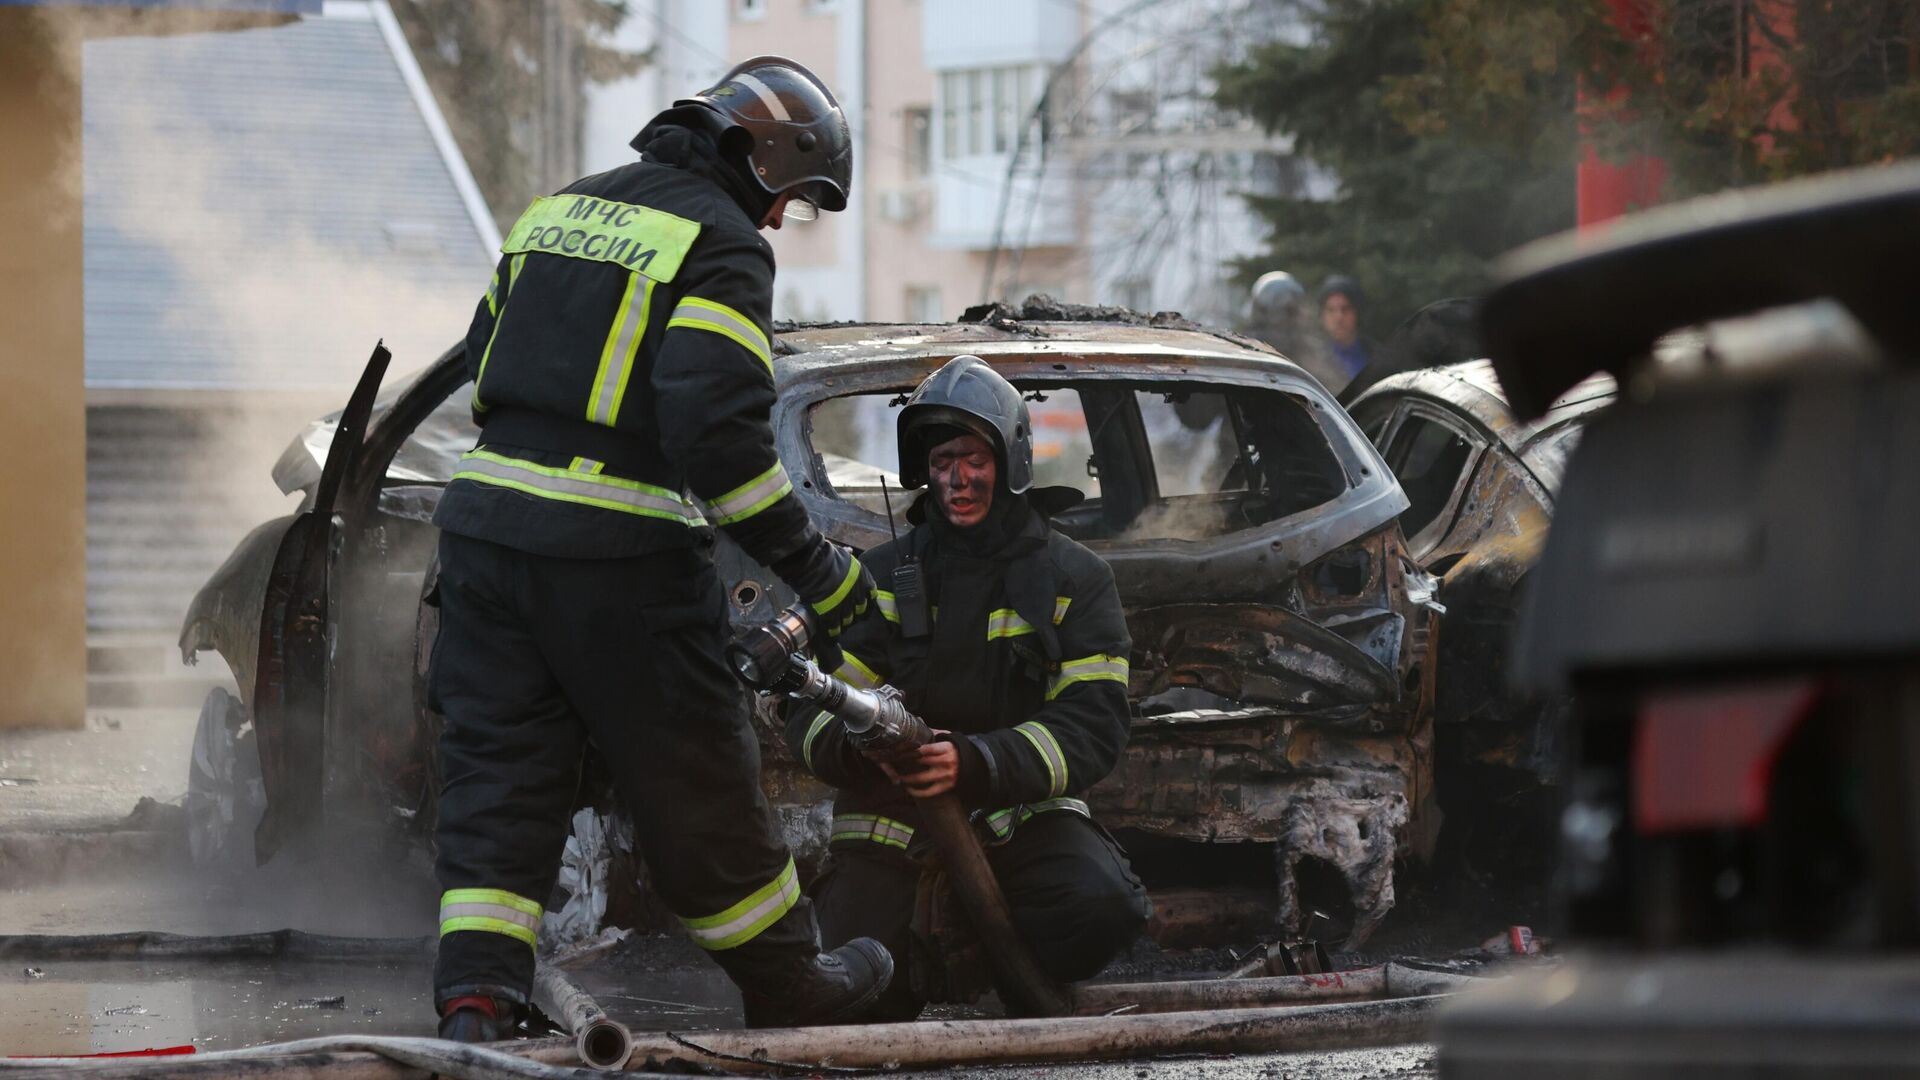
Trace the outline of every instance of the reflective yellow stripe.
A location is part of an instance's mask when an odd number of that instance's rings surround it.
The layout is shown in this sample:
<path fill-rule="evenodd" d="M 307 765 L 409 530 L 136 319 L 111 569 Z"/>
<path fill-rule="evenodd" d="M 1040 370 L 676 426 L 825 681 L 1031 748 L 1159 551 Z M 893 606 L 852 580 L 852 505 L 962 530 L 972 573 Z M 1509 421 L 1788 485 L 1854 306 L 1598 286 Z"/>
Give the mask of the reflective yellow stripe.
<path fill-rule="evenodd" d="M 914 834 L 913 828 L 899 821 L 881 816 L 866 814 L 847 814 L 834 816 L 829 841 L 851 840 L 856 841 L 865 840 L 905 850 L 909 845 Z"/>
<path fill-rule="evenodd" d="M 1004 608 L 992 611 L 989 616 L 987 635 L 988 641 L 1035 633 L 1034 627 L 1012 609 Z"/>
<path fill-rule="evenodd" d="M 1090 807 L 1083 801 L 1072 798 L 1053 798 L 1037 802 L 999 810 L 987 815 L 984 820 L 987 827 L 997 838 L 1005 839 L 1020 825 L 1041 813 L 1060 810 L 1076 812 L 1091 819 Z"/>
<path fill-rule="evenodd" d="M 486 299 L 490 314 L 497 316 L 497 293 L 500 282 L 499 274 L 497 268 L 493 274 L 486 293 Z"/>
<path fill-rule="evenodd" d="M 577 456 L 572 459 L 568 470 L 597 474 L 603 470 L 605 463 L 591 459 Z"/>
<path fill-rule="evenodd" d="M 439 909 L 441 935 L 463 931 L 495 933 L 522 941 L 530 946 L 535 945 L 543 907 L 537 902 L 503 890 L 487 889 L 456 889 L 443 892 Z"/>
<path fill-rule="evenodd" d="M 1016 726 L 1015 730 L 1025 737 L 1045 764 L 1050 778 L 1049 796 L 1060 796 L 1066 791 L 1068 780 L 1068 770 L 1063 751 L 1051 731 L 1043 724 L 1037 721 L 1029 721 Z"/>
<path fill-rule="evenodd" d="M 734 524 L 752 517 L 773 505 L 792 491 L 790 480 L 782 464 L 776 461 L 772 467 L 758 476 L 710 503 L 710 509 L 717 515 L 712 522 L 717 526 Z"/>
<path fill-rule="evenodd" d="M 477 371 L 471 396 L 471 409 L 476 412 L 485 412 L 488 407 L 481 399 L 480 392 L 486 369 L 489 362 L 492 348 L 503 321 L 498 310 L 495 310 L 495 325 L 490 333 L 489 338 Z M 507 287 L 507 296 L 509 300 L 515 283 L 525 261 L 525 255 L 520 255 L 510 260 Z M 496 269 L 495 278 L 497 282 L 498 273 Z"/>
<path fill-rule="evenodd" d="M 813 770 L 812 756 L 813 748 L 816 738 L 834 718 L 834 714 L 822 711 L 811 723 L 803 741 L 803 760 L 809 770 Z"/>
<path fill-rule="evenodd" d="M 543 905 L 537 901 L 504 890 L 477 888 L 448 890 L 442 894 L 441 905 L 443 910 L 450 905 L 467 904 L 491 904 L 507 908 L 517 913 L 538 917 L 543 913 Z"/>
<path fill-rule="evenodd" d="M 898 624 L 900 620 L 898 610 L 896 593 L 876 589 L 873 594 L 876 604 L 883 618 L 890 622 Z"/>
<path fill-rule="evenodd" d="M 796 905 L 800 897 L 796 866 L 790 858 L 784 870 L 775 879 L 718 914 L 682 920 L 689 933 L 701 947 L 714 951 L 734 948 L 751 940 L 776 922 Z"/>
<path fill-rule="evenodd" d="M 856 558 L 850 558 L 847 574 L 836 590 L 821 602 L 812 606 L 815 613 L 823 616 L 835 610 L 841 602 L 845 600 L 857 582 L 861 572 L 861 565 Z"/>
<path fill-rule="evenodd" d="M 661 282 L 671 282 L 702 227 L 696 222 L 651 208 L 579 194 L 537 197 L 514 225 L 502 245 L 503 253 L 539 253 L 614 264 Z"/>
<path fill-rule="evenodd" d="M 454 474 L 453 480 L 470 480 L 545 498 L 591 506 L 681 523 L 692 528 L 706 524 L 699 512 L 678 495 L 666 489 L 631 480 L 594 473 L 553 468 L 475 448 L 462 457 L 462 468 Z"/>
<path fill-rule="evenodd" d="M 1035 628 L 1011 608 L 1003 608 L 992 611 L 989 616 L 987 639 L 992 640 L 1035 633 Z M 1073 599 L 1065 596 L 1057 596 L 1054 608 L 1053 622 L 1056 626 L 1061 624 Z"/>
<path fill-rule="evenodd" d="M 1052 700 L 1074 683 L 1106 680 L 1119 682 L 1124 685 L 1128 682 L 1130 668 L 1127 658 L 1096 654 L 1092 656 L 1064 662 L 1050 681 L 1046 699 Z"/>
<path fill-rule="evenodd" d="M 767 337 L 754 322 L 727 305 L 703 298 L 689 296 L 682 299 L 673 311 L 668 324 L 668 328 L 681 327 L 705 330 L 725 336 L 744 347 L 772 372 L 771 351 Z"/>
<path fill-rule="evenodd" d="M 615 425 L 633 370 L 638 348 L 646 333 L 654 284 L 654 280 L 637 273 L 630 275 L 617 312 L 604 344 L 590 393 L 586 414 L 588 421 L 608 426 Z"/>
<path fill-rule="evenodd" d="M 884 681 L 881 676 L 854 654 L 842 649 L 844 664 L 833 673 L 834 677 L 854 687 L 865 689 L 872 689 L 881 685 Z"/>

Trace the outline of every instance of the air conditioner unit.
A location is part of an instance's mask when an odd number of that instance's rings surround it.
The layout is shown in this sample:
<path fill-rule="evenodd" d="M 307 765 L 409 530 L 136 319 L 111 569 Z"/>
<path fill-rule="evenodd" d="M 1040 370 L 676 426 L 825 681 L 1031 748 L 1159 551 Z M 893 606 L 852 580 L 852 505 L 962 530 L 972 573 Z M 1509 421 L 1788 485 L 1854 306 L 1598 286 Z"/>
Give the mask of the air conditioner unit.
<path fill-rule="evenodd" d="M 907 224 L 919 218 L 924 212 L 924 191 L 917 189 L 908 188 L 884 191 L 879 194 L 879 212 L 882 219 L 895 224 Z"/>

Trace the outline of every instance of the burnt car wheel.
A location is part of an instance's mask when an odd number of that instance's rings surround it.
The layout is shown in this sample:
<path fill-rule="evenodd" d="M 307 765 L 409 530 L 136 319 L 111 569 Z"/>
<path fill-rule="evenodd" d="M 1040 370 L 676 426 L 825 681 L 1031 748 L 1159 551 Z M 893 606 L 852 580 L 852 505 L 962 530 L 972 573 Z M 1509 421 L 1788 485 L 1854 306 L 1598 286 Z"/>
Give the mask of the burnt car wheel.
<path fill-rule="evenodd" d="M 253 865 L 254 831 L 267 803 L 254 734 L 245 706 L 225 689 L 211 689 L 200 712 L 189 765 L 188 788 L 185 804 L 189 847 L 194 866 L 206 868 L 236 868 Z"/>

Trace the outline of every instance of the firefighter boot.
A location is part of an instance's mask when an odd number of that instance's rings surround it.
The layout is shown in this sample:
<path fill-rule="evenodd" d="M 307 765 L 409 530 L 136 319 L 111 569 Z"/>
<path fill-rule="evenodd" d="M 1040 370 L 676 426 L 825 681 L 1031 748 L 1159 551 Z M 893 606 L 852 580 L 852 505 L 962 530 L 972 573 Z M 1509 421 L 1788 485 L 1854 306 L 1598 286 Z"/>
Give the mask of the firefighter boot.
<path fill-rule="evenodd" d="M 500 1021 L 496 1004 L 491 998 L 479 996 L 453 998 L 444 1008 L 438 1030 L 438 1038 L 464 1043 L 489 1043 L 502 1039 L 504 1025 Z"/>
<path fill-rule="evenodd" d="M 859 937 L 829 952 L 790 954 L 777 964 L 752 964 L 750 969 L 732 972 L 742 991 L 745 1025 L 751 1028 L 799 1026 L 858 1022 L 875 1003 L 890 984 L 894 969 L 892 956 L 878 941 Z"/>

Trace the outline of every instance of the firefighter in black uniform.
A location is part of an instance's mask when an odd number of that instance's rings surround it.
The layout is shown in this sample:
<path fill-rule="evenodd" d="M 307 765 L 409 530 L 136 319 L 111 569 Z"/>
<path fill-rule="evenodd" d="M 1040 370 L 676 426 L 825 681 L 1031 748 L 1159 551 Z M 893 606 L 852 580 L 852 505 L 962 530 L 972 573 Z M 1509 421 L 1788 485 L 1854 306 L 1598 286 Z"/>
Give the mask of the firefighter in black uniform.
<path fill-rule="evenodd" d="M 843 662 L 835 675 L 854 686 L 894 685 L 909 708 L 943 736 L 899 759 L 871 759 L 853 746 L 832 714 L 798 708 L 787 718 L 787 741 L 812 772 L 837 788 L 828 869 L 814 890 L 826 942 L 868 935 L 886 944 L 900 968 L 873 1019 L 910 1020 L 927 1000 L 966 1000 L 980 989 L 984 970 L 959 921 L 926 839 L 917 837 L 913 797 L 955 790 L 974 815 L 1016 924 L 1048 974 L 1065 982 L 1091 977 L 1136 936 L 1151 912 L 1146 894 L 1118 846 L 1075 796 L 1110 773 L 1127 741 L 1129 637 L 1111 569 L 1097 555 L 1053 529 L 1037 503 L 1054 501 L 1065 489 L 1030 490 L 1032 471 L 1031 424 L 1021 394 L 977 357 L 952 359 L 915 391 L 897 419 L 902 486 L 930 485 L 909 511 L 910 532 L 864 555 L 882 585 L 872 610 L 840 635 Z"/>
<path fill-rule="evenodd" d="M 847 205 L 852 148 L 842 111 L 818 78 L 793 61 L 761 56 L 655 118 L 633 141 L 643 158 L 535 200 L 513 228 L 466 340 L 480 444 L 465 456 L 434 518 L 443 532 L 437 593 L 442 617 L 429 688 L 444 719 L 437 839 L 442 921 L 434 990 L 445 1038 L 497 1038 L 528 1001 L 539 917 L 552 889 L 587 746 L 609 766 L 659 896 L 742 989 L 749 1024 L 811 1023 L 853 1018 L 885 988 L 892 959 L 870 939 L 821 953 L 813 914 L 759 787 L 758 749 L 744 692 L 722 659 L 727 634 L 723 592 L 710 556 L 715 525 L 784 579 L 835 632 L 868 606 L 873 581 L 858 561 L 820 536 L 798 501 L 774 449 L 769 417 L 775 393 L 769 335 L 774 259 L 758 229 Z"/>

